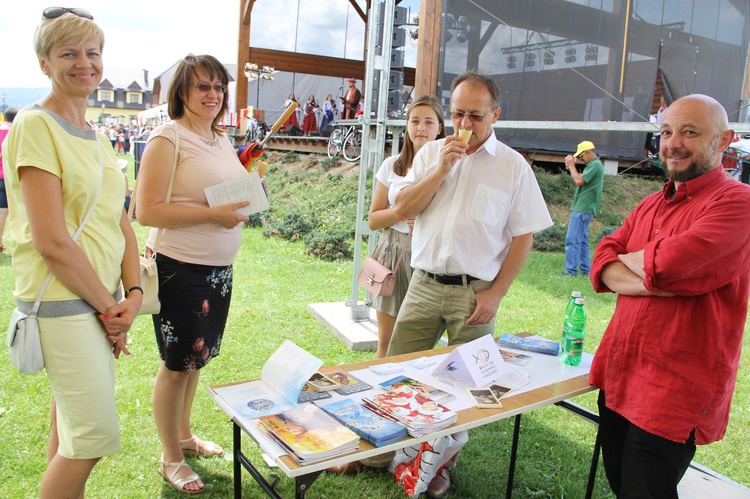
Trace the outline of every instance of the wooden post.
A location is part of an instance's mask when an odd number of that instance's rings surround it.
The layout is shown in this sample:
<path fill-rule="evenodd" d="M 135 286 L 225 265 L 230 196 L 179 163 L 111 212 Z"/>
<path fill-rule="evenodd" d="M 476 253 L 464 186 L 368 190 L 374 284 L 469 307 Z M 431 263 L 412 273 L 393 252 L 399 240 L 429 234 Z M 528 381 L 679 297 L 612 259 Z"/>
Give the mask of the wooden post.
<path fill-rule="evenodd" d="M 425 0 L 420 3 L 420 9 L 418 33 L 417 58 L 414 96 L 429 94 L 437 96 L 438 87 L 440 39 L 442 28 L 442 0 Z"/>
<path fill-rule="evenodd" d="M 249 62 L 250 52 L 250 29 L 251 13 L 255 0 L 239 0 L 240 8 L 239 21 L 238 51 L 235 104 L 236 103 L 235 113 L 239 124 L 241 110 L 247 109 L 247 103 L 248 81 L 244 73 L 245 63 Z"/>

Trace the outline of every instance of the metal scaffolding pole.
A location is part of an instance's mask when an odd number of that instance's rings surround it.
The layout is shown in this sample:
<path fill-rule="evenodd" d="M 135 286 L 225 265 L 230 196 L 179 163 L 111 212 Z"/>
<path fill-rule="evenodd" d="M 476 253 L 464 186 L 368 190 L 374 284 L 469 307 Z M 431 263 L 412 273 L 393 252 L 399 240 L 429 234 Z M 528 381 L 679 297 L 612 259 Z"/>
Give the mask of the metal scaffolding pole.
<path fill-rule="evenodd" d="M 350 298 L 345 305 L 351 309 L 350 318 L 355 321 L 369 320 L 370 310 L 370 297 L 368 292 L 364 301 L 359 301 L 359 285 L 357 280 L 362 260 L 362 243 L 364 236 L 368 237 L 367 255 L 371 254 L 376 242 L 378 232 L 370 230 L 365 219 L 368 209 L 365 204 L 368 175 L 375 173 L 383 161 L 386 134 L 385 122 L 387 114 L 389 75 L 391 58 L 395 0 L 373 1 L 368 16 L 368 35 L 364 95 L 364 113 L 362 117 L 362 155 L 360 161 L 359 184 L 358 191 L 351 293 Z M 372 110 L 372 98 L 375 87 L 375 77 L 379 80 L 377 109 Z M 382 23 L 382 30 L 378 31 L 378 23 Z M 382 2 L 385 6 L 381 11 L 379 7 Z M 382 41 L 377 35 L 382 32 Z M 374 191 L 375 181 L 371 187 Z"/>

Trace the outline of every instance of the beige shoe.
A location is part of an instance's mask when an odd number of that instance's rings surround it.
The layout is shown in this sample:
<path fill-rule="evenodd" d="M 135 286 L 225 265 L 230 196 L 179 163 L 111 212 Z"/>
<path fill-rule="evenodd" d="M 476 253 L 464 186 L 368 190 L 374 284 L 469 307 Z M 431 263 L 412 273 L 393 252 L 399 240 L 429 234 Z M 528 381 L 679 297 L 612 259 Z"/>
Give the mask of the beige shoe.
<path fill-rule="evenodd" d="M 222 455 L 225 451 L 219 445 L 209 441 L 203 441 L 194 435 L 190 437 L 179 441 L 184 455 L 190 457 L 201 457 L 205 458 Z M 204 443 L 204 448 L 212 448 L 213 451 L 200 452 L 200 444 Z M 187 448 L 183 447 L 183 444 L 189 443 L 194 441 L 194 449 L 192 444 Z"/>
<path fill-rule="evenodd" d="M 205 485 L 203 488 L 196 490 L 185 490 L 185 485 L 200 480 L 200 477 L 194 472 L 183 478 L 174 479 L 175 477 L 182 467 L 188 467 L 189 468 L 184 459 L 180 462 L 170 462 L 160 459 L 160 472 L 166 481 L 174 488 L 178 491 L 191 495 L 202 494 L 205 490 Z M 167 470 L 168 467 L 173 467 L 173 471 L 169 474 Z"/>

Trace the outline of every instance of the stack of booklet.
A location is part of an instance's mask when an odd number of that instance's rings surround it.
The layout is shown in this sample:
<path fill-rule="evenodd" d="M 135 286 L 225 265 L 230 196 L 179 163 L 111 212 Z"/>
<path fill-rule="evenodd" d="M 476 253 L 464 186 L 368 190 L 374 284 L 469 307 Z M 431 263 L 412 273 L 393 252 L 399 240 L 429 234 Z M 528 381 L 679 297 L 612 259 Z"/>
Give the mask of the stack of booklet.
<path fill-rule="evenodd" d="M 504 332 L 497 340 L 498 347 L 507 347 L 521 350 L 547 354 L 552 355 L 558 355 L 560 347 L 558 342 L 556 342 L 537 337 L 521 337 L 513 335 Z"/>
<path fill-rule="evenodd" d="M 263 416 L 259 418 L 258 427 L 269 435 L 285 449 L 296 462 L 302 465 L 312 463 L 346 454 L 358 450 L 360 437 L 355 433 L 314 404 L 307 403 L 300 405 L 289 411 L 277 415 Z"/>
<path fill-rule="evenodd" d="M 316 391 L 323 392 L 333 390 L 342 395 L 348 395 L 354 393 L 371 389 L 373 387 L 350 374 L 344 371 L 339 370 L 325 373 L 318 372 L 314 373 L 306 383 L 306 385 Z"/>
<path fill-rule="evenodd" d="M 362 398 L 362 405 L 383 416 L 400 422 L 406 426 L 409 434 L 415 437 L 421 437 L 443 429 L 455 423 L 457 416 L 455 412 L 440 404 L 423 393 L 408 386 L 399 386 L 384 393 Z"/>
<path fill-rule="evenodd" d="M 443 390 L 434 387 L 428 384 L 403 375 L 400 375 L 396 377 L 379 384 L 382 388 L 388 390 L 402 386 L 408 386 L 427 395 L 433 400 L 437 402 L 445 403 L 455 399 L 455 396 Z"/>
<path fill-rule="evenodd" d="M 368 409 L 353 399 L 347 398 L 321 407 L 339 421 L 355 432 L 362 438 L 375 447 L 380 447 L 394 442 L 406 437 L 407 433 L 406 427 L 399 423 L 383 417 Z"/>

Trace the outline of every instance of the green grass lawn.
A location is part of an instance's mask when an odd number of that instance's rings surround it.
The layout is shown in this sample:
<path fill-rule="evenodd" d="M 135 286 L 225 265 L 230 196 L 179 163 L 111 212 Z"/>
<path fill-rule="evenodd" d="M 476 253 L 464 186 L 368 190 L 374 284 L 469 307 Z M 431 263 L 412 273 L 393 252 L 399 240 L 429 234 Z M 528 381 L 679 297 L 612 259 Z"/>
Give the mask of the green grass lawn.
<path fill-rule="evenodd" d="M 257 377 L 264 362 L 286 338 L 322 359 L 328 366 L 373 358 L 374 352 L 353 352 L 344 346 L 306 311 L 309 303 L 342 301 L 349 298 L 352 262 L 324 262 L 303 254 L 303 244 L 263 237 L 261 229 L 244 229 L 244 242 L 236 263 L 233 301 L 221 355 L 204 370 L 194 410 L 194 432 L 231 450 L 231 423 L 209 398 L 204 386 Z M 88 497 L 181 497 L 165 485 L 158 473 L 159 444 L 151 412 L 151 394 L 158 358 L 150 317 L 138 317 L 130 336 L 132 356 L 117 361 L 117 398 L 124 451 L 102 460 L 93 472 L 88 489 Z M 523 416 L 520 451 L 514 486 L 515 497 L 582 497 L 596 428 L 559 408 L 550 406 Z M 596 295 L 585 278 L 561 279 L 557 277 L 563 264 L 564 255 L 533 253 L 501 306 L 495 333 L 528 331 L 557 341 L 566 299 L 573 287 L 583 291 L 589 319 L 585 350 L 593 354 L 614 308 L 614 295 Z M 28 376 L 18 374 L 4 355 L 0 360 L 0 427 L 3 431 L 0 440 L 0 476 L 4 477 L 2 497 L 23 498 L 35 495 L 44 466 L 50 392 L 44 373 Z M 496 497 L 504 495 L 512 429 L 512 421 L 503 421 L 473 430 L 453 476 L 451 498 Z M 745 350 L 727 437 L 723 441 L 699 449 L 695 460 L 741 483 L 750 486 L 750 472 L 741 454 L 749 442 L 750 414 L 748 400 L 750 371 Z M 342 498 L 361 497 L 404 498 L 403 492 L 385 471 L 369 470 L 351 478 L 322 474 L 311 490 L 310 497 Z M 207 484 L 209 497 L 232 497 L 232 464 L 228 459 L 189 460 Z M 0 255 L 0 316 L 6 320 L 12 309 L 10 257 Z M 246 438 L 243 449 L 267 477 L 271 472 L 261 461 L 257 448 Z M 247 474 L 243 478 L 243 498 L 264 497 L 261 490 Z M 595 497 L 611 497 L 600 466 Z M 282 474 L 278 488 L 285 497 L 293 496 L 293 481 Z M 576 403 L 595 411 L 595 393 L 574 398 Z M 141 242 L 145 239 L 145 230 L 135 225 Z"/>
<path fill-rule="evenodd" d="M 327 262 L 305 255 L 303 243 L 262 237 L 262 229 L 243 229 L 243 244 L 235 265 L 234 295 L 221 355 L 204 368 L 193 412 L 193 428 L 197 435 L 223 445 L 228 457 L 188 462 L 207 484 L 208 497 L 232 497 L 231 423 L 209 398 L 205 386 L 258 377 L 265 361 L 286 338 L 322 359 L 327 366 L 372 359 L 375 352 L 351 352 L 306 311 L 309 303 L 349 300 L 352 268 L 351 261 Z M 150 317 L 138 317 L 130 335 L 131 357 L 121 357 L 116 366 L 116 387 L 123 452 L 103 459 L 92 473 L 86 496 L 94 498 L 123 498 L 184 497 L 166 485 L 158 473 L 159 443 L 153 420 L 151 394 L 159 360 Z M 515 497 L 583 497 L 596 427 L 555 406 L 533 411 L 523 416 L 519 454 L 513 491 Z M 572 290 L 582 290 L 588 314 L 586 352 L 594 353 L 614 309 L 615 295 L 595 295 L 589 281 L 583 278 L 559 279 L 565 255 L 533 253 L 502 304 L 497 318 L 496 335 L 526 331 L 559 341 L 563 311 Z M 0 497 L 21 498 L 35 497 L 46 462 L 45 453 L 49 421 L 48 409 L 51 394 L 44 373 L 28 376 L 17 374 L 4 353 L 0 357 L 0 472 Z M 513 422 L 506 420 L 472 430 L 452 478 L 453 486 L 448 498 L 504 497 Z M 728 431 L 724 440 L 698 449 L 696 461 L 746 486 L 750 486 L 750 470 L 743 449 L 750 449 L 750 338 L 747 334 Z M 403 491 L 384 470 L 367 470 L 352 478 L 322 474 L 311 489 L 310 498 L 404 498 Z M 11 263 L 7 253 L 0 254 L 0 321 L 5 324 L 13 308 Z M 285 498 L 294 496 L 294 481 L 266 467 L 256 446 L 246 437 L 242 448 L 267 478 L 272 472 L 280 476 L 278 489 Z M 247 473 L 243 477 L 243 498 L 265 497 Z M 600 464 L 594 498 L 612 498 Z M 591 392 L 572 401 L 596 412 L 596 396 Z M 142 248 L 147 230 L 134 223 Z M 631 183 L 617 177 L 621 197 Z"/>

